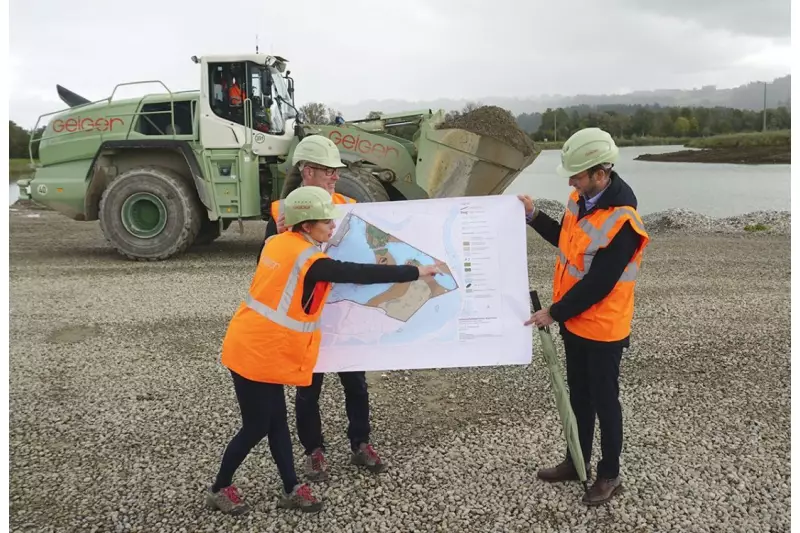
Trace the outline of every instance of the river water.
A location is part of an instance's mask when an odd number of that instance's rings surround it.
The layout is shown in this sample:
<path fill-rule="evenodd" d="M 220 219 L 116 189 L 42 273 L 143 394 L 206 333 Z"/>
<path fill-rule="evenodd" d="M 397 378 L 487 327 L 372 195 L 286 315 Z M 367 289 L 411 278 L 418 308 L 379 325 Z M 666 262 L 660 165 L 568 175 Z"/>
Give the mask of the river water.
<path fill-rule="evenodd" d="M 9 205 L 13 205 L 17 201 L 19 197 L 19 190 L 17 184 L 16 186 L 16 181 L 13 181 L 13 177 L 9 185 Z M 29 176 L 23 175 L 17 175 L 15 179 L 23 179 Z"/>
<path fill-rule="evenodd" d="M 682 150 L 681 146 L 627 147 L 620 149 L 620 157 L 615 166 L 621 177 L 633 188 L 638 200 L 638 211 L 643 215 L 666 210 L 670 208 L 682 208 L 712 217 L 725 217 L 763 210 L 790 210 L 790 165 L 750 165 L 635 161 L 635 157 L 645 153 L 661 153 Z M 544 150 L 531 166 L 524 170 L 506 190 L 506 194 L 528 194 L 535 198 L 557 200 L 565 204 L 571 189 L 567 181 L 556 174 L 555 169 L 560 161 L 560 150 Z"/>
<path fill-rule="evenodd" d="M 625 181 L 631 185 L 638 199 L 638 210 L 643 215 L 673 208 L 683 208 L 713 217 L 726 217 L 762 210 L 790 210 L 790 165 L 749 165 L 686 163 L 669 163 L 638 161 L 633 159 L 642 153 L 660 153 L 684 149 L 679 146 L 663 146 L 659 147 L 622 147 L 616 168 Z M 537 158 L 506 190 L 506 194 L 526 193 L 536 198 L 557 200 L 565 204 L 571 189 L 566 180 L 555 174 L 555 168 L 559 162 L 559 150 L 545 150 Z M 18 187 L 12 182 L 9 189 L 10 205 L 18 199 Z"/>

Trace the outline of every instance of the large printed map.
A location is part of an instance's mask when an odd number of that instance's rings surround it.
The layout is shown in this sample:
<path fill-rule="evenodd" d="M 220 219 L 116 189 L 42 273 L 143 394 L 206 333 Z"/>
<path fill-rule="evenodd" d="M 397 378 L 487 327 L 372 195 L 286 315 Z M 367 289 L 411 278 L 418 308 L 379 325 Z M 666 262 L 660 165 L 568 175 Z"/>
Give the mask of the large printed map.
<path fill-rule="evenodd" d="M 367 264 L 412 265 L 438 265 L 441 274 L 412 282 L 362 285 L 346 283 L 334 284 L 321 319 L 322 341 L 316 371 L 373 370 L 474 365 L 465 363 L 463 355 L 469 355 L 469 346 L 502 341 L 509 326 L 520 349 L 507 354 L 506 360 L 521 362 L 530 361 L 530 329 L 521 325 L 528 316 L 525 232 L 517 204 L 496 197 L 395 202 L 375 204 L 348 204 L 341 207 L 344 212 L 325 251 L 333 259 Z M 519 215 L 507 241 L 516 262 L 501 275 L 501 243 L 493 233 L 502 226 L 502 209 Z M 486 209 L 474 206 L 488 203 L 506 206 L 490 216 L 498 218 L 487 223 Z M 519 290 L 513 299 L 503 298 L 503 278 Z M 518 311 L 511 322 L 502 317 L 509 305 Z M 502 364 L 494 353 L 478 364 Z"/>

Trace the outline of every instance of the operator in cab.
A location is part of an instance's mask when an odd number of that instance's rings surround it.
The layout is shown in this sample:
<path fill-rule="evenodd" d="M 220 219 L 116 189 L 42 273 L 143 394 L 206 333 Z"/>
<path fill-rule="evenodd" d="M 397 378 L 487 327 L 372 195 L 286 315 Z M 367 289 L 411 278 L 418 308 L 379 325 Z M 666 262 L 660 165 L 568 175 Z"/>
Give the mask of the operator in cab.
<path fill-rule="evenodd" d="M 231 106 L 237 107 L 242 105 L 244 96 L 241 88 L 236 78 L 234 78 L 230 87 L 228 90 L 229 102 Z"/>
<path fill-rule="evenodd" d="M 284 190 L 289 191 L 298 187 L 315 186 L 323 188 L 330 193 L 334 204 L 356 203 L 354 199 L 335 192 L 335 187 L 339 178 L 338 171 L 346 166 L 341 160 L 338 148 L 330 139 L 319 135 L 306 136 L 297 146 L 292 157 L 293 171 L 289 173 Z M 367 380 L 365 371 L 338 372 L 339 379 L 343 387 L 348 424 L 347 433 L 351 451 L 350 463 L 379 474 L 386 469 L 386 463 L 379 455 L 370 441 L 370 406 Z M 319 402 L 324 377 L 323 373 L 315 373 L 311 385 L 297 387 L 295 400 L 297 432 L 306 457 L 306 477 L 314 482 L 328 479 L 328 471 Z M 272 217 L 266 228 L 265 242 L 273 235 L 286 231 L 287 227 L 284 217 L 284 200 L 272 202 Z"/>
<path fill-rule="evenodd" d="M 305 186 L 294 191 L 285 198 L 285 222 L 291 229 L 269 239 L 265 245 L 248 293 L 231 320 L 222 347 L 221 363 L 230 370 L 242 418 L 242 427 L 226 447 L 216 479 L 206 496 L 207 507 L 238 516 L 250 510 L 232 481 L 233 475 L 252 449 L 266 436 L 283 484 L 283 491 L 278 503 L 279 508 L 316 512 L 322 508 L 322 502 L 314 496 L 308 485 L 299 483 L 296 475 L 283 386 L 308 387 L 312 382 L 312 373 L 317 361 L 321 339 L 319 321 L 333 283 L 375 284 L 409 282 L 438 273 L 437 266 L 379 265 L 342 262 L 329 258 L 320 248 L 333 234 L 337 209 L 327 191 L 317 186 Z"/>

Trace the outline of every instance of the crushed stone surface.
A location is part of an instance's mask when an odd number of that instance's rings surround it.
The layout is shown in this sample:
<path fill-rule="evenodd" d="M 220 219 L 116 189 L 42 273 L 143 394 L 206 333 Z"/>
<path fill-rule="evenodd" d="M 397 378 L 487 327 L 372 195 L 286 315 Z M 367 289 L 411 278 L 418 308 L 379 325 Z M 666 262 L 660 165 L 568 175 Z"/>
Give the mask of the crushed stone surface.
<path fill-rule="evenodd" d="M 370 531 L 559 532 L 642 532 L 789 531 L 790 519 L 790 237 L 776 232 L 654 231 L 638 283 L 631 349 L 622 357 L 621 388 L 625 434 L 622 464 L 625 492 L 600 509 L 581 506 L 579 483 L 548 485 L 535 479 L 536 469 L 561 461 L 565 446 L 537 335 L 530 366 L 369 373 L 374 443 L 392 466 L 378 477 L 349 466 L 343 394 L 337 376 L 326 376 L 321 402 L 332 479 L 313 487 L 327 505 L 317 516 L 276 509 L 279 479 L 266 442 L 257 446 L 234 478 L 253 510 L 241 519 L 206 510 L 203 495 L 213 481 L 225 445 L 238 429 L 240 420 L 230 376 L 219 363 L 219 349 L 228 321 L 249 285 L 264 223 L 246 223 L 244 236 L 232 226 L 218 241 L 163 263 L 133 263 L 122 258 L 105 241 L 96 223 L 73 222 L 54 212 L 10 211 L 9 509 L 11 531 L 160 532 L 366 532 Z M 555 249 L 530 230 L 528 240 L 531 283 L 548 305 Z M 302 472 L 301 450 L 294 429 L 293 389 L 286 389 L 298 473 Z M 563 344 L 558 336 L 555 343 L 563 362 Z"/>

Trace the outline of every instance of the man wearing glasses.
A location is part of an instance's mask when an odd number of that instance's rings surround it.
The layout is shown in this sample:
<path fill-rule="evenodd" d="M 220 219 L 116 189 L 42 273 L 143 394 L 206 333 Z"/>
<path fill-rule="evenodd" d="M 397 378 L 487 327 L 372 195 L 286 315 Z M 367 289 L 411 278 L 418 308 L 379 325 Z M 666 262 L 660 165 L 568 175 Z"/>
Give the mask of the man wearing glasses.
<path fill-rule="evenodd" d="M 287 175 L 287 186 L 283 188 L 287 194 L 299 186 L 316 186 L 326 189 L 331 195 L 335 204 L 356 203 L 354 199 L 335 192 L 335 185 L 339 178 L 339 169 L 347 166 L 341 161 L 338 147 L 329 139 L 319 135 L 306 136 L 297 146 L 292 157 L 293 171 Z M 375 473 L 382 472 L 387 467 L 369 442 L 370 425 L 369 420 L 369 399 L 365 372 L 338 372 L 344 390 L 346 409 L 349 423 L 347 432 L 351 447 L 351 464 L 362 466 Z M 324 454 L 325 447 L 322 433 L 319 400 L 324 374 L 314 373 L 311 385 L 296 388 L 296 418 L 298 435 L 306 455 L 306 476 L 313 481 L 322 481 L 328 478 L 327 465 Z M 272 216 L 267 225 L 265 236 L 259 252 L 259 259 L 265 243 L 269 237 L 287 230 L 284 224 L 283 200 L 275 200 L 271 206 Z M 293 180 L 298 182 L 295 186 Z"/>
<path fill-rule="evenodd" d="M 318 186 L 328 191 L 331 195 L 335 204 L 355 203 L 355 200 L 335 192 L 335 185 L 339 178 L 338 170 L 347 166 L 341 161 L 338 149 L 330 139 L 319 135 L 312 135 L 304 138 L 297 146 L 292 157 L 292 163 L 293 169 L 287 175 L 287 183 L 284 189 L 287 194 L 299 186 Z M 257 263 L 260 257 L 265 241 L 271 236 L 286 230 L 284 225 L 283 200 L 276 200 L 271 203 L 271 216 L 266 228 L 265 238 L 258 253 Z"/>

